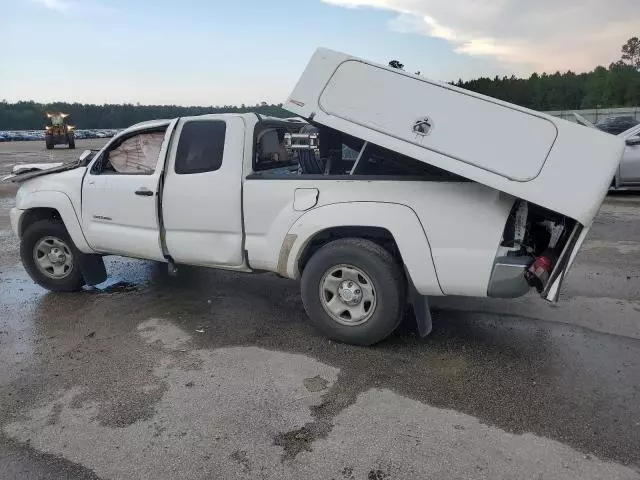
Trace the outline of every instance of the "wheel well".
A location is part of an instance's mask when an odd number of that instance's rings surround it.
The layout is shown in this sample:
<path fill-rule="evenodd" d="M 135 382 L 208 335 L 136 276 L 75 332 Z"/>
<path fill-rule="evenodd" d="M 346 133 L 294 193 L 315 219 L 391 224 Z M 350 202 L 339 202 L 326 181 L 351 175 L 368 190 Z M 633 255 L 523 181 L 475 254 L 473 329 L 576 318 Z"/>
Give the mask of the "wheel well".
<path fill-rule="evenodd" d="M 379 227 L 351 226 L 342 226 L 327 229 L 316 233 L 307 243 L 298 259 L 298 269 L 301 274 L 312 255 L 324 245 L 332 241 L 343 238 L 364 238 L 374 242 L 389 251 L 398 262 L 402 265 L 403 263 L 401 255 L 393 235 L 386 229 Z"/>
<path fill-rule="evenodd" d="M 59 213 L 55 208 L 36 208 L 28 210 L 22 217 L 19 228 L 19 235 L 22 236 L 25 230 L 31 225 L 35 222 L 42 220 L 62 221 Z"/>

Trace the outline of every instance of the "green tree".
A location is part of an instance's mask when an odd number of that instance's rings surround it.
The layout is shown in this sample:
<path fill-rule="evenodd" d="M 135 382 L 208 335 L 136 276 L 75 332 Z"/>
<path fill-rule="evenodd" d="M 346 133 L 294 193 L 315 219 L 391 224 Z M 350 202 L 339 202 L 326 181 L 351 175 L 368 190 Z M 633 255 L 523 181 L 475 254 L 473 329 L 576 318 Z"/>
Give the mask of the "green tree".
<path fill-rule="evenodd" d="M 631 37 L 622 47 L 622 56 L 621 58 L 623 62 L 637 69 L 640 69 L 640 39 L 637 37 Z"/>

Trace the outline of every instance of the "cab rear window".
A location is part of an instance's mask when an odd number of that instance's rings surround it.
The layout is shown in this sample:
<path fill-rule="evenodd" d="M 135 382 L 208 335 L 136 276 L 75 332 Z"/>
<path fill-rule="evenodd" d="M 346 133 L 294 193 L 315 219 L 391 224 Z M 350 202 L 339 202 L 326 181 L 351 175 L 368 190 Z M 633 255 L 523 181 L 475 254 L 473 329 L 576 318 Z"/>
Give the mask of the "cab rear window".
<path fill-rule="evenodd" d="M 221 167 L 223 158 L 226 129 L 226 121 L 191 121 L 184 124 L 179 139 L 175 162 L 175 173 L 180 174 L 190 174 L 216 171 Z"/>

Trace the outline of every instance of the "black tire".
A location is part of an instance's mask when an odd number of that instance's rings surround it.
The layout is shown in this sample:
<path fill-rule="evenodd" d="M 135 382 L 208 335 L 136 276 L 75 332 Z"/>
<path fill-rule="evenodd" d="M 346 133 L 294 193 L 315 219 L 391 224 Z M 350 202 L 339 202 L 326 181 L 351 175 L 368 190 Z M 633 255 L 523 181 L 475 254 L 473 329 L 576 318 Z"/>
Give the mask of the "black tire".
<path fill-rule="evenodd" d="M 71 149 L 75 149 L 75 138 L 73 135 L 69 135 L 68 138 L 68 148 Z"/>
<path fill-rule="evenodd" d="M 386 249 L 369 240 L 357 238 L 347 238 L 331 242 L 320 248 L 310 259 L 303 271 L 301 285 L 302 298 L 306 312 L 316 327 L 328 337 L 341 342 L 358 345 L 372 345 L 384 339 L 392 333 L 400 323 L 405 305 L 406 289 L 404 276 L 400 265 Z M 357 325 L 343 325 L 328 314 L 323 305 L 320 290 L 322 279 L 330 269 L 341 265 L 350 265 L 366 273 L 373 284 L 376 297 L 374 312 L 364 323 Z"/>
<path fill-rule="evenodd" d="M 71 292 L 80 290 L 85 283 L 81 271 L 79 261 L 79 253 L 75 247 L 63 223 L 53 220 L 39 220 L 28 226 L 21 238 L 20 252 L 23 265 L 30 277 L 39 285 L 48 290 L 55 292 Z M 68 245 L 72 253 L 72 267 L 66 277 L 57 279 L 51 278 L 44 274 L 36 264 L 34 256 L 34 249 L 39 241 L 45 237 L 54 237 L 63 241 Z"/>
<path fill-rule="evenodd" d="M 53 149 L 54 146 L 52 138 L 46 137 L 45 138 L 46 149 L 50 150 Z"/>

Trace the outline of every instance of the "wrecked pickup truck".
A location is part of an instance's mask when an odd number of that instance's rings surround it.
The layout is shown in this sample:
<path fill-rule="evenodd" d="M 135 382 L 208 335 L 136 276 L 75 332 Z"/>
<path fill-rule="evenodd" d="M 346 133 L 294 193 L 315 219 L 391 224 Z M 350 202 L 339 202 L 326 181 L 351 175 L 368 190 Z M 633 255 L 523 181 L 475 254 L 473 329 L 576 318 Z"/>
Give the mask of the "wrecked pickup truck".
<path fill-rule="evenodd" d="M 11 215 L 12 227 L 21 240 L 21 257 L 27 271 L 36 282 L 51 291 L 71 291 L 106 280 L 103 255 L 117 255 L 166 262 L 173 273 L 182 264 L 249 272 L 269 271 L 291 279 L 300 279 L 303 305 L 316 326 L 332 339 L 357 344 L 373 344 L 388 336 L 399 323 L 407 303 L 413 304 L 421 334 L 430 332 L 428 296 L 519 297 L 536 287 L 542 297 L 553 302 L 601 204 L 625 146 L 619 138 L 481 95 L 321 48 L 315 53 L 284 107 L 297 116 L 290 119 L 265 118 L 255 114 L 207 115 L 141 123 L 120 132 L 101 151 L 73 164 L 14 177 L 21 183 Z"/>

